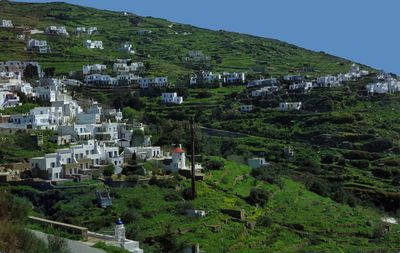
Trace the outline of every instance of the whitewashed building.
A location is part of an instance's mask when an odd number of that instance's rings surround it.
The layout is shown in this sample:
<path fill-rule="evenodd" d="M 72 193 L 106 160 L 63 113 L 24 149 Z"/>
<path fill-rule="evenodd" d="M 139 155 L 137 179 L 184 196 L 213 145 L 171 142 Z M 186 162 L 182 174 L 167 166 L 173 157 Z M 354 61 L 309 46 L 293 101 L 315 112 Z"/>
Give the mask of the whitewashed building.
<path fill-rule="evenodd" d="M 50 26 L 45 28 L 45 32 L 46 34 L 55 35 L 60 35 L 69 36 L 69 34 L 66 28 L 67 27 L 61 26 L 60 27 L 54 26 Z"/>
<path fill-rule="evenodd" d="M 249 112 L 253 111 L 253 105 L 246 104 L 242 104 L 240 107 L 240 111 L 243 112 Z"/>
<path fill-rule="evenodd" d="M 51 51 L 51 49 L 47 42 L 48 41 L 43 40 L 39 40 L 31 39 L 27 42 L 27 50 L 33 52 L 46 53 L 50 53 Z"/>
<path fill-rule="evenodd" d="M 275 78 L 266 78 L 268 79 L 263 78 L 263 79 L 254 80 L 247 84 L 247 88 L 257 87 L 268 86 L 277 86 L 278 84 L 278 80 Z"/>
<path fill-rule="evenodd" d="M 400 82 L 397 80 L 389 80 L 391 81 L 383 82 L 373 83 L 366 85 L 366 90 L 367 88 L 368 93 L 375 93 L 379 94 L 394 93 L 400 92 Z"/>
<path fill-rule="evenodd" d="M 182 104 L 183 102 L 183 98 L 182 96 L 178 96 L 176 92 L 172 92 L 174 93 L 162 93 L 161 98 L 163 103 L 176 104 Z"/>
<path fill-rule="evenodd" d="M 86 76 L 86 84 L 89 85 L 118 85 L 118 81 L 117 78 L 111 77 L 110 75 L 96 74 L 91 74 Z"/>
<path fill-rule="evenodd" d="M 153 159 L 160 158 L 163 156 L 161 149 L 159 146 L 151 146 L 147 147 L 126 147 L 124 148 L 124 152 L 125 156 L 131 156 L 134 154 L 136 154 L 137 158 L 143 160 L 149 160 Z"/>
<path fill-rule="evenodd" d="M 97 27 L 87 27 L 89 28 L 83 27 L 78 27 L 75 29 L 75 33 L 79 35 L 91 35 L 95 33 L 97 33 L 98 30 Z"/>
<path fill-rule="evenodd" d="M 300 110 L 302 105 L 302 103 L 300 102 L 281 102 L 279 106 L 279 110 L 284 111 Z"/>
<path fill-rule="evenodd" d="M 190 83 L 191 85 L 202 84 L 211 84 L 217 82 L 222 81 L 222 77 L 221 74 L 205 71 L 203 71 L 199 74 L 193 74 L 190 78 Z"/>
<path fill-rule="evenodd" d="M 14 26 L 11 20 L 3 20 L 5 19 L 1 20 L 0 27 L 5 28 L 13 28 Z"/>
<path fill-rule="evenodd" d="M 289 85 L 289 91 L 301 93 L 306 93 L 310 91 L 313 87 L 313 83 L 311 82 L 304 82 L 300 83 L 294 83 Z"/>
<path fill-rule="evenodd" d="M 85 43 L 86 48 L 91 49 L 98 49 L 102 50 L 104 49 L 103 44 L 103 42 L 102 41 L 98 41 L 86 40 Z"/>
<path fill-rule="evenodd" d="M 145 89 L 153 87 L 163 87 L 168 86 L 168 77 L 157 77 L 153 78 L 141 78 L 138 80 L 140 88 L 143 89 Z"/>
<path fill-rule="evenodd" d="M 268 167 L 270 164 L 267 162 L 266 162 L 265 158 L 250 158 L 252 159 L 248 159 L 248 164 L 252 169 L 256 169 L 264 167 Z"/>
<path fill-rule="evenodd" d="M 244 84 L 246 80 L 245 75 L 246 74 L 242 72 L 236 73 L 238 72 L 228 73 L 230 72 L 225 72 L 223 73 L 222 74 L 223 82 L 226 84 Z"/>
<path fill-rule="evenodd" d="M 0 108 L 1 110 L 7 108 L 15 107 L 21 105 L 20 100 L 20 99 L 17 95 L 12 92 L 8 91 L 1 91 L 0 89 Z"/>
<path fill-rule="evenodd" d="M 325 76 L 321 77 L 318 77 L 316 81 L 317 88 L 318 87 L 335 87 L 340 85 L 340 83 L 337 77 L 335 76 Z"/>
<path fill-rule="evenodd" d="M 91 65 L 84 65 L 82 68 L 83 75 L 96 74 L 100 74 L 107 70 L 107 66 L 102 64 L 93 64 Z"/>
<path fill-rule="evenodd" d="M 269 94 L 273 94 L 273 93 L 278 91 L 279 89 L 279 87 L 277 86 L 268 86 L 255 90 L 251 91 L 251 96 L 254 97 L 262 97 Z"/>
<path fill-rule="evenodd" d="M 134 54 L 135 52 L 133 48 L 132 44 L 128 43 L 130 42 L 126 42 L 122 44 L 120 48 L 120 51 L 130 54 Z"/>

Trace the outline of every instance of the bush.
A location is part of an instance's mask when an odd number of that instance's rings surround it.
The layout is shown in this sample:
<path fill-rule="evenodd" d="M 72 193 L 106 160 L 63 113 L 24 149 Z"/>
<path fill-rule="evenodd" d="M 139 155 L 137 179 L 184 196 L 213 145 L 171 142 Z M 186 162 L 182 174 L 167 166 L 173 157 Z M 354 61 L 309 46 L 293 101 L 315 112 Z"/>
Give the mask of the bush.
<path fill-rule="evenodd" d="M 391 148 L 392 148 L 393 145 L 391 141 L 386 139 L 378 139 L 374 140 L 364 144 L 362 147 L 362 149 L 370 152 L 383 152 Z"/>
<path fill-rule="evenodd" d="M 212 96 L 212 93 L 207 91 L 201 91 L 197 94 L 196 98 L 200 98 L 198 99 L 204 98 L 208 98 Z"/>
<path fill-rule="evenodd" d="M 258 216 L 256 224 L 263 227 L 270 227 L 273 223 L 272 219 L 268 216 L 264 215 L 259 217 Z"/>
<path fill-rule="evenodd" d="M 210 160 L 206 161 L 204 165 L 207 170 L 218 170 L 223 169 L 224 165 L 225 165 L 223 161 L 217 160 Z"/>
<path fill-rule="evenodd" d="M 263 206 L 267 203 L 270 195 L 269 192 L 264 189 L 260 188 L 252 188 L 250 192 L 250 194 L 248 198 L 248 202 L 253 205 L 259 204 L 257 205 Z"/>
<path fill-rule="evenodd" d="M 166 201 L 170 201 L 172 202 L 174 201 L 178 201 L 182 199 L 180 195 L 176 192 L 168 192 L 170 193 L 166 193 L 164 196 L 164 200 Z"/>
<path fill-rule="evenodd" d="M 371 153 L 364 151 L 352 150 L 354 151 L 350 151 L 343 154 L 346 159 L 353 160 L 367 160 L 371 161 L 372 160 L 376 160 L 380 158 L 381 157 L 377 154 Z"/>
<path fill-rule="evenodd" d="M 69 248 L 66 240 L 62 238 L 54 236 L 50 236 L 49 234 L 48 239 L 48 247 L 51 252 L 64 253 L 69 253 L 71 252 Z"/>
<path fill-rule="evenodd" d="M 350 164 L 355 167 L 361 169 L 365 169 L 369 167 L 370 165 L 369 161 L 365 160 L 352 160 L 354 161 L 350 161 Z"/>

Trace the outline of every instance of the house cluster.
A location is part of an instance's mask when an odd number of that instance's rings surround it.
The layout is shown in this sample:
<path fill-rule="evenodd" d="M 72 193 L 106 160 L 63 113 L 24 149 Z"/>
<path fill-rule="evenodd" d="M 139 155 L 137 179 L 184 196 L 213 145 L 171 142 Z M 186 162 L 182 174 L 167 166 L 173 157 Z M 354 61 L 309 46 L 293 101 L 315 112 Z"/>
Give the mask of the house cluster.
<path fill-rule="evenodd" d="M 35 69 L 38 76 L 39 77 L 43 77 L 43 73 L 40 65 L 38 62 L 34 62 L 26 61 L 28 62 L 20 61 L 6 61 L 4 62 L 0 62 L 0 71 L 1 75 L 16 76 L 20 76 L 22 79 L 24 76 L 25 70 L 30 67 Z"/>
<path fill-rule="evenodd" d="M 54 153 L 44 155 L 46 156 L 33 158 L 30 161 L 32 172 L 34 176 L 47 180 L 56 181 L 61 179 L 76 178 L 80 178 L 86 175 L 90 176 L 94 173 L 101 173 L 101 169 L 110 164 L 117 166 L 122 166 L 123 162 L 123 155 L 119 153 L 119 147 L 107 147 L 105 144 L 101 145 L 95 140 L 90 140 L 79 145 L 75 145 L 65 149 L 59 149 Z"/>
<path fill-rule="evenodd" d="M 400 92 L 400 81 L 396 79 L 392 79 L 388 80 L 382 81 L 375 83 L 367 84 L 366 87 L 368 93 L 375 93 L 379 94 L 394 93 Z"/>
<path fill-rule="evenodd" d="M 14 26 L 11 20 L 3 20 L 5 19 L 1 20 L 0 27 L 3 28 L 13 28 Z"/>
<path fill-rule="evenodd" d="M 132 62 L 131 59 L 117 59 L 113 64 L 112 71 L 112 75 L 106 74 L 107 70 L 107 66 L 102 64 L 84 65 L 82 71 L 85 78 L 86 84 L 92 86 L 96 85 L 103 86 L 114 86 L 118 85 L 123 86 L 139 84 L 141 88 L 148 88 L 154 85 L 165 86 L 168 82 L 167 78 L 145 78 L 139 77 L 136 73 L 142 69 L 144 69 L 144 64 L 141 62 Z"/>
<path fill-rule="evenodd" d="M 246 78 L 245 73 L 241 72 L 234 72 L 232 73 L 228 72 L 218 73 L 214 73 L 206 71 L 201 71 L 200 73 L 194 74 L 190 77 L 190 85 L 198 85 L 213 84 L 217 84 L 221 83 L 226 84 L 243 84 L 246 82 Z"/>
<path fill-rule="evenodd" d="M 33 97 L 33 90 L 31 85 L 21 80 L 21 75 L 17 73 L 11 72 L 0 72 L 0 110 L 7 108 L 15 107 L 21 105 L 19 96 L 18 95 L 19 92 L 22 93 L 28 97 Z"/>

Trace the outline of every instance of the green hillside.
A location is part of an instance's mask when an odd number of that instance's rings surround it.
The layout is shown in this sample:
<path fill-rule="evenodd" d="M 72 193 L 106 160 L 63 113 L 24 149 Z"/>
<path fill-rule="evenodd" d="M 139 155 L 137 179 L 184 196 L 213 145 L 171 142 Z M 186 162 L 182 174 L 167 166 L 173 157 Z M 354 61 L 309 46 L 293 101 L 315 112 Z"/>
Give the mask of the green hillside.
<path fill-rule="evenodd" d="M 364 86 L 374 80 L 372 75 L 344 83 L 340 88 L 315 88 L 308 94 L 291 94 L 287 92 L 288 84 L 281 79 L 281 91 L 260 99 L 253 99 L 244 85 L 216 87 L 185 87 L 189 74 L 200 69 L 219 71 L 246 71 L 249 80 L 263 76 L 281 77 L 289 73 L 298 73 L 311 78 L 325 74 L 347 73 L 351 63 L 345 59 L 303 49 L 280 41 L 224 31 L 213 31 L 154 18 L 101 10 L 62 3 L 32 4 L 0 1 L 0 19 L 12 19 L 16 29 L 0 29 L 0 60 L 37 60 L 45 67 L 55 67 L 58 75 L 81 69 L 83 64 L 106 63 L 117 58 L 131 57 L 118 51 L 120 43 L 129 41 L 138 52 L 130 58 L 146 63 L 145 75 L 167 75 L 177 87 L 145 90 L 127 90 L 80 87 L 72 89 L 74 97 L 80 99 L 93 98 L 103 104 L 124 110 L 124 118 L 146 123 L 154 144 L 169 149 L 172 143 L 181 143 L 188 150 L 190 133 L 188 119 L 194 114 L 196 122 L 196 148 L 206 168 L 205 180 L 198 183 L 198 198 L 194 201 L 182 200 L 191 182 L 176 175 L 163 175 L 158 163 L 146 162 L 143 166 L 151 172 L 149 184 L 141 184 L 126 189 L 112 188 L 113 206 L 104 210 L 96 206 L 95 191 L 99 182 L 90 181 L 86 188 L 41 192 L 28 187 L 8 187 L 13 194 L 26 198 L 33 204 L 35 213 L 56 220 L 89 227 L 93 231 L 110 231 L 116 218 L 121 217 L 126 221 L 128 238 L 139 240 L 146 252 L 172 252 L 167 246 L 177 248 L 197 243 L 208 252 L 400 252 L 400 227 L 382 222 L 383 217 L 399 218 L 400 202 L 400 94 L 369 95 Z M 24 141 L 25 136 L 2 133 L 0 144 L 1 162 L 18 161 L 55 150 L 55 145 L 46 142 L 43 150 L 37 150 L 31 141 Z M 31 29 L 43 30 L 48 25 L 64 25 L 72 35 L 65 37 L 36 34 L 31 37 L 47 40 L 54 51 L 49 54 L 31 54 L 24 51 L 25 43 L 17 40 L 16 35 Z M 181 60 L 189 50 L 201 50 L 212 59 L 210 64 L 190 65 Z M 185 98 L 182 105 L 161 104 L 160 97 L 162 91 L 176 91 Z M 272 165 L 268 169 L 252 171 L 246 164 L 246 159 L 263 156 Z M 236 221 L 221 213 L 222 208 L 244 209 L 249 223 Z M 76 26 L 98 26 L 99 35 L 77 37 L 73 32 Z M 276 109 L 282 101 L 302 102 L 302 110 L 285 112 Z M 87 39 L 102 40 L 106 50 L 100 51 L 86 49 L 82 43 Z M 195 219 L 183 215 L 186 208 L 197 208 L 208 212 L 207 217 Z M 252 104 L 255 109 L 250 113 L 240 113 L 240 104 Z M 284 156 L 284 149 L 290 145 L 294 151 L 294 157 Z M 222 162 L 224 167 L 211 169 L 209 160 Z M 154 31 L 148 35 L 136 35 L 142 29 Z M 137 181 L 138 177 L 127 173 L 130 180 Z"/>
<path fill-rule="evenodd" d="M 16 27 L 24 27 L 26 32 L 30 29 L 37 29 L 41 30 L 50 25 L 66 26 L 72 36 L 64 37 L 37 34 L 33 35 L 27 34 L 33 38 L 47 40 L 54 52 L 47 55 L 29 54 L 24 50 L 25 42 L 16 40 L 16 34 L 21 33 L 23 29 L 0 30 L 0 60 L 39 60 L 45 67 L 54 66 L 59 74 L 81 69 L 83 64 L 92 63 L 100 63 L 127 56 L 117 50 L 124 41 L 131 42 L 138 54 L 132 58 L 149 63 L 148 74 L 161 75 L 168 75 L 175 83 L 183 78 L 196 67 L 188 66 L 182 62 L 182 57 L 186 55 L 189 50 L 202 50 L 204 54 L 212 57 L 210 69 L 232 71 L 245 71 L 249 74 L 272 76 L 287 74 L 287 71 L 302 70 L 304 66 L 311 67 L 315 71 L 303 73 L 312 76 L 323 74 L 334 74 L 348 70 L 350 62 L 344 59 L 303 49 L 284 42 L 231 32 L 206 30 L 188 25 L 176 24 L 166 20 L 148 17 L 140 17 L 130 13 L 126 16 L 122 13 L 95 9 L 62 3 L 32 4 L 0 1 L 0 18 L 11 19 Z M 78 37 L 72 33 L 77 26 L 97 26 L 100 31 L 99 35 Z M 82 44 L 86 39 L 103 40 L 105 50 L 99 51 L 86 49 Z M 135 33 L 142 29 L 154 31 L 151 35 L 141 36 Z"/>

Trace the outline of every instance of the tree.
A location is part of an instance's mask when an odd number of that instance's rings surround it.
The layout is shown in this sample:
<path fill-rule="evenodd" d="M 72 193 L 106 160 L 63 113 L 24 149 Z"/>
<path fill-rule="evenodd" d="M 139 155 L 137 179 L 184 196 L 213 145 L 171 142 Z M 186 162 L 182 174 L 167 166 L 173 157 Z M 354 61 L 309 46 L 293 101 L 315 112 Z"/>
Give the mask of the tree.
<path fill-rule="evenodd" d="M 55 67 L 48 67 L 50 68 L 45 68 L 44 71 L 45 77 L 53 77 L 55 74 Z"/>
<path fill-rule="evenodd" d="M 133 120 L 138 118 L 138 112 L 134 109 L 130 107 L 124 107 L 122 111 L 123 117 L 129 121 L 133 121 Z"/>
<path fill-rule="evenodd" d="M 37 66 L 31 65 L 33 64 L 28 64 L 25 69 L 23 73 L 25 78 L 28 79 L 33 79 L 38 78 L 38 70 Z"/>
<path fill-rule="evenodd" d="M 111 164 L 110 164 L 104 169 L 103 174 L 104 176 L 108 176 L 108 177 L 113 175 L 115 171 L 115 166 Z"/>
<path fill-rule="evenodd" d="M 264 189 L 260 188 L 252 188 L 250 192 L 250 194 L 248 198 L 249 203 L 254 205 L 255 204 L 260 204 L 258 205 L 264 206 L 268 201 L 270 193 Z"/>

